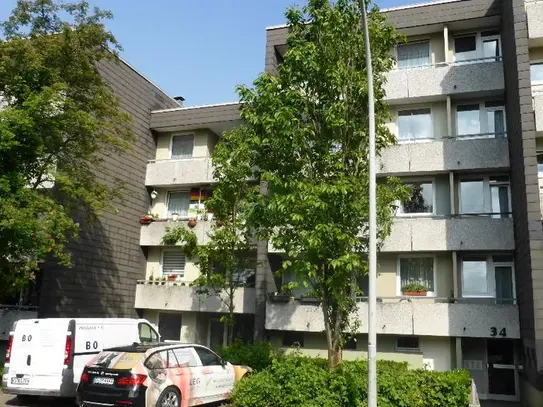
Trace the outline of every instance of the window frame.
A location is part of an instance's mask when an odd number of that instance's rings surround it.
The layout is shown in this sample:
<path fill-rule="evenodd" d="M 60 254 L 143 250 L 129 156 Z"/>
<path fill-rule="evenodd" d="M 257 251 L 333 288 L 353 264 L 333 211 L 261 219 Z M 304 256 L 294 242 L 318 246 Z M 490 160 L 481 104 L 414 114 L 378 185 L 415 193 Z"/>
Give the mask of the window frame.
<path fill-rule="evenodd" d="M 164 219 L 173 219 L 173 215 L 170 214 L 169 206 L 170 204 L 170 200 L 171 194 L 181 193 L 185 193 L 188 194 L 189 209 L 187 210 L 187 214 L 185 215 L 178 214 L 180 220 L 186 220 L 190 219 L 189 210 L 190 212 L 190 189 L 174 189 L 170 190 L 167 190 L 167 197 L 165 207 Z"/>
<path fill-rule="evenodd" d="M 407 352 L 419 353 L 421 350 L 420 336 L 416 335 L 398 335 L 396 336 L 395 345 L 395 349 L 396 351 Z M 398 345 L 398 341 L 400 338 L 404 338 L 405 337 L 410 337 L 417 338 L 417 344 L 418 344 L 417 348 L 414 348 L 402 347 Z"/>
<path fill-rule="evenodd" d="M 469 103 L 458 103 L 454 105 L 455 123 L 455 139 L 464 140 L 494 138 L 507 137 L 507 119 L 505 105 L 505 101 L 499 100 L 488 100 L 484 101 Z M 479 106 L 478 113 L 479 111 L 479 122 L 480 132 L 472 134 L 460 135 L 459 132 L 458 108 L 464 106 L 477 105 Z M 499 111 L 499 110 L 504 112 L 503 117 L 505 133 L 490 133 L 489 131 L 488 113 L 491 111 Z M 495 103 L 498 102 L 503 102 L 503 104 L 499 106 L 486 106 L 487 103 Z"/>
<path fill-rule="evenodd" d="M 195 158 L 194 153 L 194 149 L 196 145 L 196 134 L 193 132 L 188 132 L 186 133 L 172 133 L 170 138 L 169 145 L 169 159 L 172 160 L 189 160 Z M 175 137 L 187 137 L 192 135 L 193 143 L 192 149 L 192 153 L 191 157 L 183 158 L 173 158 L 173 141 Z"/>
<path fill-rule="evenodd" d="M 403 70 L 422 69 L 426 68 L 431 67 L 435 65 L 434 56 L 432 48 L 432 43 L 430 38 L 426 39 L 423 38 L 407 42 L 402 44 L 398 44 L 394 47 L 395 55 L 395 69 L 403 71 Z M 413 67 L 399 67 L 398 64 L 399 59 L 398 48 L 402 46 L 421 44 L 424 43 L 428 43 L 429 53 L 429 65 L 424 65 Z"/>
<path fill-rule="evenodd" d="M 182 253 L 185 258 L 185 266 L 182 273 L 178 272 L 169 272 L 165 273 L 164 270 L 164 256 L 166 252 L 181 252 L 181 247 L 176 247 L 178 248 L 163 248 L 160 259 L 160 270 L 161 276 L 175 275 L 180 276 L 181 280 L 185 281 L 185 277 L 187 262 L 188 258 L 187 258 L 186 254 Z"/>
<path fill-rule="evenodd" d="M 503 174 L 503 176 L 507 176 L 509 180 L 507 184 L 508 188 L 508 200 L 509 212 L 501 214 L 492 212 L 492 199 L 490 178 L 498 176 L 502 176 L 502 174 L 493 174 L 495 175 L 469 176 L 459 177 L 457 185 L 458 205 L 458 213 L 461 217 L 482 216 L 488 216 L 494 218 L 502 218 L 502 214 L 507 214 L 506 218 L 512 218 L 512 205 L 511 182 L 510 176 L 507 174 Z M 461 186 L 462 182 L 477 181 L 482 179 L 483 185 L 483 203 L 484 211 L 479 213 L 463 213 L 461 209 L 462 207 L 462 195 Z M 505 181 L 498 182 L 506 185 Z"/>
<path fill-rule="evenodd" d="M 483 254 L 474 253 L 460 256 L 459 260 L 460 282 L 460 294 L 461 298 L 483 298 L 496 299 L 496 285 L 495 268 L 500 266 L 505 267 L 511 267 L 512 275 L 512 290 L 515 304 L 516 302 L 516 287 L 514 258 L 510 261 L 494 261 L 493 256 L 501 255 L 497 253 Z M 475 258 L 479 257 L 485 259 L 486 265 L 486 277 L 488 289 L 486 293 L 464 293 L 464 283 L 463 264 L 466 259 Z"/>
<path fill-rule="evenodd" d="M 197 360 L 200 362 L 200 366 L 205 367 L 218 366 L 218 367 L 222 366 L 221 361 L 223 361 L 223 359 L 212 350 L 206 347 L 202 346 L 193 346 L 194 351 L 198 358 Z M 219 363 L 218 364 L 208 365 L 204 364 L 198 352 L 198 349 L 202 349 L 207 352 L 209 352 L 214 355 L 217 359 Z"/>
<path fill-rule="evenodd" d="M 396 265 L 396 296 L 404 298 L 401 291 L 401 259 L 426 258 L 433 258 L 433 275 L 434 291 L 428 291 L 425 297 L 437 297 L 437 290 L 438 292 L 437 283 L 437 255 L 432 255 L 420 253 L 411 253 L 407 254 L 401 254 L 397 256 Z"/>
<path fill-rule="evenodd" d="M 534 86 L 541 87 L 543 84 L 543 80 L 533 81 L 531 75 L 531 66 L 534 65 L 541 65 L 543 68 L 543 59 L 536 59 L 530 61 L 530 80 L 532 87 Z"/>
<path fill-rule="evenodd" d="M 160 336 L 156 330 L 149 324 L 145 322 L 139 322 L 138 325 L 138 338 L 140 341 L 140 343 L 159 343 L 161 337 Z M 141 330 L 143 326 L 148 326 L 150 330 L 151 336 L 156 335 L 156 342 L 150 341 L 152 342 L 142 342 L 141 339 Z"/>
<path fill-rule="evenodd" d="M 170 348 L 169 351 L 171 351 L 175 357 L 177 362 L 177 369 L 188 368 L 188 369 L 202 366 L 201 363 L 199 356 L 195 350 L 194 347 L 188 346 L 179 346 L 174 348 Z M 195 366 L 183 366 L 179 365 L 179 359 L 178 359 L 176 354 L 175 353 L 176 350 L 181 350 L 179 349 L 188 350 L 190 354 L 191 353 L 195 363 Z"/>
<path fill-rule="evenodd" d="M 396 128 L 395 134 L 397 143 L 399 144 L 416 143 L 423 143 L 435 141 L 434 122 L 434 111 L 430 105 L 424 105 L 417 108 L 412 108 L 414 107 L 396 109 L 396 118 L 395 122 Z M 430 114 L 430 132 L 431 136 L 429 138 L 413 139 L 400 139 L 400 128 L 399 124 L 400 118 L 400 112 L 418 111 L 416 110 L 429 110 Z"/>
<path fill-rule="evenodd" d="M 398 206 L 395 216 L 400 218 L 427 217 L 431 217 L 436 216 L 436 181 L 435 177 L 425 178 L 404 180 L 405 185 L 415 184 L 432 183 L 432 212 L 410 213 L 404 213 L 402 210 L 402 201 L 396 201 L 396 205 Z"/>
<path fill-rule="evenodd" d="M 490 30 L 478 31 L 474 32 L 456 33 L 452 35 L 452 63 L 457 65 L 490 62 L 497 62 L 503 60 L 503 49 L 500 29 L 495 29 L 500 32 L 498 34 L 483 36 L 483 32 L 492 31 Z M 455 46 L 455 42 L 456 38 L 462 38 L 469 37 L 475 35 L 476 55 L 475 59 L 462 60 L 458 61 L 456 57 Z M 484 57 L 484 40 L 491 40 L 493 39 L 498 39 L 498 44 L 499 56 L 495 57 Z"/>

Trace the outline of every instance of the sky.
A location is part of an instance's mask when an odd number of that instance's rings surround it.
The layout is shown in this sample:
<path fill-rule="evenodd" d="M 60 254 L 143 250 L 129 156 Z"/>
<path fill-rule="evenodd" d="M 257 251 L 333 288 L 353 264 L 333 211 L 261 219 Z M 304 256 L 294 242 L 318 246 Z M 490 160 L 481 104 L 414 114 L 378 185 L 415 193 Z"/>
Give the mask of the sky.
<path fill-rule="evenodd" d="M 88 0 L 91 5 L 113 11 L 114 18 L 105 24 L 111 30 L 123 47 L 122 58 L 165 91 L 172 96 L 181 96 L 185 98 L 185 106 L 230 102 L 238 100 L 235 89 L 238 84 L 250 85 L 264 68 L 264 62 L 266 27 L 283 24 L 285 9 L 294 4 L 303 4 L 305 0 Z M 0 20 L 6 20 L 17 0 L 0 0 Z M 382 8 L 411 4 L 420 1 L 406 0 L 381 0 L 376 3 Z"/>

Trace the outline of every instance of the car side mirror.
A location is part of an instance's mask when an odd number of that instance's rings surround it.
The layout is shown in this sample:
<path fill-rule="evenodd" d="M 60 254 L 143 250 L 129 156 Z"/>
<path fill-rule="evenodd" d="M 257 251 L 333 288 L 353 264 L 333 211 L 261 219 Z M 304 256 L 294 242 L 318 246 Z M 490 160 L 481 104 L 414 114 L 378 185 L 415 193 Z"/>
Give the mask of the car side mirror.
<path fill-rule="evenodd" d="M 227 361 L 222 358 L 220 360 L 221 366 L 225 367 L 227 365 Z"/>

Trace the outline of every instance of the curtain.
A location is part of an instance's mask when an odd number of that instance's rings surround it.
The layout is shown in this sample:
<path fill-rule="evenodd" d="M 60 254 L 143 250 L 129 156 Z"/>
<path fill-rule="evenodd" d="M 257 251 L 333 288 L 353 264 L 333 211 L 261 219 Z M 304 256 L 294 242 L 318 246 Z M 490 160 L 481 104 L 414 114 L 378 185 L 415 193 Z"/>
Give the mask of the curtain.
<path fill-rule="evenodd" d="M 168 209 L 168 217 L 171 217 L 173 213 L 177 213 L 181 217 L 187 217 L 189 208 L 190 201 L 188 192 L 178 192 L 169 194 Z"/>
<path fill-rule="evenodd" d="M 433 268 L 434 259 L 430 257 L 431 258 L 404 258 L 400 260 L 400 268 L 401 288 L 407 284 L 419 284 L 425 286 L 430 291 L 434 291 L 434 272 Z"/>
<path fill-rule="evenodd" d="M 193 154 L 194 138 L 191 134 L 190 136 L 174 136 L 172 142 L 172 159 L 177 159 L 192 158 Z"/>
<path fill-rule="evenodd" d="M 417 67 L 426 66 L 430 65 L 430 55 L 429 42 L 418 43 L 406 44 L 398 45 L 397 50 L 398 57 L 397 64 L 398 68 L 403 69 Z"/>

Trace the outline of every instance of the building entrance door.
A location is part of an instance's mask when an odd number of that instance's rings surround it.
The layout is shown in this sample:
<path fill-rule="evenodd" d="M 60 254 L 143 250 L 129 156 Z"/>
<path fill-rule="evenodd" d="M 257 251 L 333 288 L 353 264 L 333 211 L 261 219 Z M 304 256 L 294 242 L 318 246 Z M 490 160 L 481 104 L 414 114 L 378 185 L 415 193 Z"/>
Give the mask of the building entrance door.
<path fill-rule="evenodd" d="M 487 339 L 487 361 L 489 398 L 505 400 L 517 400 L 517 385 L 515 363 L 515 344 L 514 340 L 502 339 Z"/>

